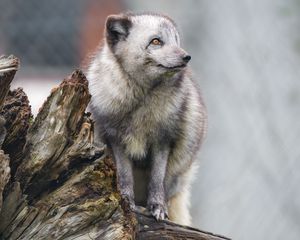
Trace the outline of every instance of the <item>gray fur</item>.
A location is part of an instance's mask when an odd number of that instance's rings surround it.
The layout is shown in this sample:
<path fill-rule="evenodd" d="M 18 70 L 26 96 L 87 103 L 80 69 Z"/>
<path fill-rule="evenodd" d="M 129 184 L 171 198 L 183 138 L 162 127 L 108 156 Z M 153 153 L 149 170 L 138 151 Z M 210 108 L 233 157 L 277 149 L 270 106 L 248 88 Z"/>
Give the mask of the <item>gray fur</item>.
<path fill-rule="evenodd" d="M 173 21 L 163 15 L 146 13 L 148 14 L 125 14 L 109 16 L 106 23 L 106 35 L 103 46 L 92 61 L 88 71 L 88 77 L 92 96 L 91 107 L 99 134 L 113 150 L 118 173 L 118 179 L 121 193 L 134 205 L 134 198 L 140 204 L 144 204 L 157 219 L 163 219 L 167 217 L 167 209 L 172 209 L 171 200 L 185 192 L 186 196 L 179 199 L 187 199 L 188 190 L 192 173 L 195 167 L 194 158 L 198 150 L 206 131 L 206 111 L 197 87 L 192 79 L 187 66 L 187 53 L 180 47 L 179 34 Z M 182 207 L 187 219 L 181 221 L 184 225 L 189 223 L 188 202 L 183 202 Z M 157 46 L 150 42 L 153 38 L 158 38 L 162 44 Z M 174 216 L 173 220 L 180 222 L 179 216 Z M 143 192 L 144 186 L 148 186 L 148 190 Z"/>

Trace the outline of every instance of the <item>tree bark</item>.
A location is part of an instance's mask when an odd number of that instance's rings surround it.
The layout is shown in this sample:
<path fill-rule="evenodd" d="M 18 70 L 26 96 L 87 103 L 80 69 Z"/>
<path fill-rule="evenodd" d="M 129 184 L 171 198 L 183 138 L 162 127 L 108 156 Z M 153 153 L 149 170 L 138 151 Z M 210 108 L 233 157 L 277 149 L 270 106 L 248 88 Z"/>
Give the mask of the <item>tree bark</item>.
<path fill-rule="evenodd" d="M 26 94 L 20 89 L 8 92 L 9 85 L 17 68 L 17 60 L 11 61 L 5 57 L 1 57 L 0 62 L 0 75 L 1 102 L 0 106 L 2 119 L 6 119 L 5 127 L 7 131 L 0 155 L 0 239 L 129 239 L 193 239 L 218 240 L 227 238 L 198 230 L 193 228 L 181 226 L 168 221 L 157 221 L 149 215 L 145 209 L 134 213 L 130 210 L 127 202 L 121 198 L 118 190 L 115 167 L 110 153 L 102 143 L 94 144 L 94 127 L 90 114 L 85 112 L 90 99 L 87 80 L 80 70 L 75 71 L 61 83 L 59 87 L 53 89 L 50 95 L 41 108 L 33 122 L 30 108 Z"/>
<path fill-rule="evenodd" d="M 19 66 L 19 60 L 13 56 L 5 57 L 7 56 L 0 56 L 0 112 L 2 109 L 2 107 L 5 99 L 10 87 L 10 84 Z M 9 160 L 8 156 L 4 154 L 4 152 L 0 150 L 0 211 L 1 211 L 2 203 L 2 192 L 10 177 L 10 173 Z M 6 136 L 6 132 L 5 123 L 6 123 L 5 118 L 0 115 L 0 149 Z"/>
<path fill-rule="evenodd" d="M 12 56 L 7 57 L 5 56 L 0 56 L 0 107 L 2 106 L 7 93 L 10 87 L 10 84 L 13 79 L 14 76 L 19 67 L 19 61 L 16 57 Z M 1 107 L 0 109 L 1 111 Z"/>

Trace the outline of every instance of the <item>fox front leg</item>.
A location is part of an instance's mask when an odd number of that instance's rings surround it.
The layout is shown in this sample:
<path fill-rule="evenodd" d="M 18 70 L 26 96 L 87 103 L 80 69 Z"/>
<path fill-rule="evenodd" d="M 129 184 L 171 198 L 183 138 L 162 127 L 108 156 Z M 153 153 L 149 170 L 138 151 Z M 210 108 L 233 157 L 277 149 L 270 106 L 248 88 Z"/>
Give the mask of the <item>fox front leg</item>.
<path fill-rule="evenodd" d="M 121 147 L 114 143 L 111 143 L 112 148 L 116 166 L 117 170 L 117 177 L 119 186 L 119 190 L 121 194 L 123 199 L 128 202 L 131 209 L 133 210 L 135 209 L 134 196 L 133 184 L 134 184 L 132 168 L 132 164 L 130 160 L 126 155 Z"/>
<path fill-rule="evenodd" d="M 166 170 L 169 154 L 169 149 L 166 147 L 161 148 L 154 148 L 152 154 L 153 157 L 152 162 L 150 179 L 148 189 L 147 208 L 154 217 L 158 220 L 163 220 L 168 218 L 167 206 L 165 196 L 164 180 L 165 178 Z"/>

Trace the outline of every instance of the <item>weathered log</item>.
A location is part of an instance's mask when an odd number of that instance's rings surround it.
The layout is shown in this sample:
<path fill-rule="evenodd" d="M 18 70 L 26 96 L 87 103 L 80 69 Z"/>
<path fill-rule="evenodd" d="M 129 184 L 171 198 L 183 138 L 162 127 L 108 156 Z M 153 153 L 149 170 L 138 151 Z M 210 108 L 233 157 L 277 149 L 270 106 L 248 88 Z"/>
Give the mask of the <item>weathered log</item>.
<path fill-rule="evenodd" d="M 11 56 L 8 57 L 3 55 L 1 56 L 0 57 L 0 110 L 8 91 L 9 91 L 11 81 L 13 80 L 15 74 L 19 67 L 19 60 L 15 57 L 11 55 Z"/>
<path fill-rule="evenodd" d="M 138 228 L 136 231 L 136 239 L 139 240 L 147 239 L 154 240 L 174 240 L 178 239 L 201 240 L 228 240 L 230 239 L 222 236 L 207 232 L 198 230 L 198 229 L 186 226 L 182 226 L 166 220 L 159 222 L 154 219 L 148 214 L 137 213 L 136 216 L 138 223 Z"/>
<path fill-rule="evenodd" d="M 29 127 L 29 123 L 32 118 L 31 109 L 28 99 L 22 88 L 19 88 L 13 91 L 9 91 L 7 95 L 3 104 L 2 111 L 0 111 L 0 115 L 6 120 L 5 126 L 7 135 L 3 143 L 2 148 L 10 157 L 10 165 L 12 174 L 14 174 L 17 167 L 20 163 L 22 156 L 23 150 L 26 140 L 27 131 Z"/>
<path fill-rule="evenodd" d="M 15 74 L 19 66 L 19 60 L 13 56 L 5 57 L 7 56 L 0 56 L 0 113 L 3 106 L 4 101 L 9 90 L 11 81 L 12 81 Z M 0 209 L 1 212 L 2 202 L 2 194 L 4 189 L 10 178 L 10 173 L 9 160 L 8 155 L 5 155 L 3 151 L 0 150 Z M 2 144 L 6 136 L 6 132 L 5 125 L 6 122 L 4 118 L 0 115 L 0 149 L 1 149 Z"/>
<path fill-rule="evenodd" d="M 6 122 L 4 118 L 0 115 L 0 147 L 1 147 L 5 139 L 6 135 L 6 131 L 5 124 Z"/>
<path fill-rule="evenodd" d="M 168 221 L 157 221 L 144 210 L 135 212 L 131 211 L 127 202 L 119 194 L 114 163 L 108 149 L 101 143 L 94 144 L 94 127 L 90 114 L 84 113 L 90 99 L 87 80 L 81 71 L 77 70 L 70 76 L 65 79 L 60 86 L 54 89 L 43 105 L 34 121 L 30 125 L 31 117 L 29 105 L 21 90 L 9 93 L 5 101 L 2 114 L 7 119 L 9 131 L 4 142 L 5 151 L 14 157 L 14 161 L 10 162 L 7 155 L 0 151 L 0 197 L 5 186 L 2 208 L 0 212 L 0 239 L 104 239 L 186 239 L 219 240 L 227 238 L 204 232 L 188 227 L 181 226 Z M 13 117 L 13 107 L 21 98 L 22 102 L 17 112 L 22 111 L 28 112 L 26 116 Z M 23 147 L 18 147 L 19 154 L 15 157 L 10 144 L 14 143 L 18 145 L 16 139 L 22 136 L 23 143 L 18 143 Z M 10 166 L 14 169 L 10 175 Z M 10 176 L 10 181 L 6 187 L 8 180 Z"/>
<path fill-rule="evenodd" d="M 0 150 L 0 211 L 1 213 L 2 203 L 2 194 L 5 187 L 8 182 L 10 177 L 10 174 L 9 159 L 7 154 L 6 156 L 2 150 Z"/>
<path fill-rule="evenodd" d="M 13 56 L 9 56 L 9 57 L 3 55 L 1 56 L 0 57 L 0 111 L 1 111 L 5 98 L 9 90 L 11 81 L 12 81 L 15 74 L 19 66 L 19 60 Z M 4 118 L 0 116 L 0 146 L 1 146 L 4 140 L 6 133 L 6 131 L 4 127 L 5 123 L 5 122 Z"/>
<path fill-rule="evenodd" d="M 94 151 L 93 147 L 90 142 L 92 140 L 86 126 L 91 120 L 84 121 L 84 113 L 90 98 L 87 81 L 80 71 L 75 71 L 72 75 L 63 81 L 61 85 L 53 90 L 41 109 L 28 132 L 26 145 L 22 162 L 18 168 L 16 174 L 15 179 L 20 182 L 24 192 L 28 194 L 29 199 L 33 198 L 41 192 L 42 188 L 47 189 L 52 181 L 56 181 L 60 175 L 68 166 L 74 160 L 78 160 L 76 154 L 80 155 L 82 150 L 87 151 L 89 150 Z M 84 139 L 77 140 L 75 135 L 78 135 Z M 86 142 L 88 146 L 79 146 Z M 91 155 L 86 157 L 93 158 Z M 85 147 L 88 149 L 80 149 Z"/>

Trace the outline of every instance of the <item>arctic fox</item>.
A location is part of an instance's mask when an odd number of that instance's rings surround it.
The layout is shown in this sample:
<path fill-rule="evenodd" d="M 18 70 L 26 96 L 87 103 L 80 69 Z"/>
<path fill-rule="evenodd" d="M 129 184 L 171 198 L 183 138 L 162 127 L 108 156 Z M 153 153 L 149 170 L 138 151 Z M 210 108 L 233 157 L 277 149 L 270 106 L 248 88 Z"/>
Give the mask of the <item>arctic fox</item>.
<path fill-rule="evenodd" d="M 189 212 L 189 190 L 192 176 L 196 166 L 194 159 L 206 132 L 207 118 L 206 110 L 197 86 L 192 79 L 187 64 L 191 58 L 180 46 L 180 39 L 175 23 L 169 17 L 154 13 L 137 14 L 127 13 L 108 16 L 105 28 L 105 37 L 102 48 L 95 55 L 90 64 L 87 75 L 92 96 L 91 107 L 98 133 L 112 150 L 117 170 L 117 175 L 120 191 L 123 197 L 129 201 L 131 207 L 135 209 L 135 204 L 145 206 L 158 221 L 167 218 L 180 224 L 189 225 L 191 220 Z"/>

